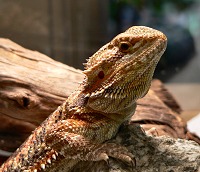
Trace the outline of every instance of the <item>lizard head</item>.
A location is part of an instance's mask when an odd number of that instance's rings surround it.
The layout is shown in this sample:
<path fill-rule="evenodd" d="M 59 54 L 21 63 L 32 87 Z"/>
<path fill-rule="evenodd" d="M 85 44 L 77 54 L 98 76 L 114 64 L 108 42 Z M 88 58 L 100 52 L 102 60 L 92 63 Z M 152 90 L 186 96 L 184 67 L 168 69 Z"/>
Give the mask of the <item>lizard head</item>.
<path fill-rule="evenodd" d="M 134 111 L 134 107 L 136 100 L 144 96 L 148 92 L 154 71 L 157 64 L 160 58 L 164 52 L 166 48 L 167 40 L 166 36 L 161 32 L 148 27 L 142 26 L 135 26 L 130 28 L 125 32 L 118 35 L 109 43 L 104 46 L 100 49 L 92 56 L 89 59 L 85 65 L 85 69 L 83 73 L 86 75 L 84 84 L 84 88 L 85 92 L 88 97 L 87 106 L 95 110 L 106 113 L 111 113 L 124 114 L 128 115 Z"/>

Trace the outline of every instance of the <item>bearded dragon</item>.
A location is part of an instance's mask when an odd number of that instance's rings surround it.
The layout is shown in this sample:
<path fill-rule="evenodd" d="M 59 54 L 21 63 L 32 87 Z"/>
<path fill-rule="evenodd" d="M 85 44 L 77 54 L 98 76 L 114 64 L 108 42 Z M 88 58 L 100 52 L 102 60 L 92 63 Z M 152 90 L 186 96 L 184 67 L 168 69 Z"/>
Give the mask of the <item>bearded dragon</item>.
<path fill-rule="evenodd" d="M 60 106 L 38 127 L 32 133 L 16 152 L 1 166 L 0 171 L 5 172 L 18 172 L 22 171 L 26 172 L 53 171 L 70 171 L 74 165 L 81 161 L 108 161 L 110 157 L 131 163 L 134 157 L 125 147 L 112 143 L 106 142 L 115 136 L 121 124 L 130 119 L 135 111 L 137 100 L 145 96 L 149 89 L 153 74 L 156 66 L 160 58 L 166 49 L 167 39 L 165 35 L 161 32 L 151 28 L 143 26 L 135 26 L 118 35 L 112 40 L 101 48 L 93 55 L 88 60 L 83 71 L 85 78 L 76 91 L 70 95 L 64 103 Z"/>

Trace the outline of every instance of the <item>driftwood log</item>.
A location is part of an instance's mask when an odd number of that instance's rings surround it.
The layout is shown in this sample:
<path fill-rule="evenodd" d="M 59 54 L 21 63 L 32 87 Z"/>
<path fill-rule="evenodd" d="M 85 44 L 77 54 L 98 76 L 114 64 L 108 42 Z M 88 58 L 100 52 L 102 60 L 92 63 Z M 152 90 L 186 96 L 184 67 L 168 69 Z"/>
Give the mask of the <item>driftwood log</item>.
<path fill-rule="evenodd" d="M 0 149 L 6 151 L 13 152 L 24 141 L 35 127 L 37 126 L 66 99 L 68 95 L 76 89 L 84 77 L 81 71 L 55 61 L 48 57 L 40 53 L 26 49 L 6 39 L 0 39 L 0 120 L 2 121 L 0 127 Z M 186 125 L 180 116 L 181 108 L 170 93 L 165 88 L 159 80 L 154 80 L 150 90 L 144 98 L 138 101 L 138 106 L 134 115 L 129 123 L 122 126 L 116 137 L 112 141 L 124 145 L 136 156 L 137 166 L 132 171 L 198 171 L 200 164 L 200 146 L 193 141 L 187 141 L 188 138 L 200 143 L 198 138 L 187 131 Z M 83 162 L 76 166 L 74 171 L 108 171 L 107 165 L 103 162 Z M 131 171 L 132 168 L 111 158 L 111 165 L 116 168 L 109 171 Z M 0 150 L 1 158 L 5 158 L 4 154 Z M 147 131 L 147 136 L 143 131 Z M 143 129 L 141 131 L 140 125 Z"/>

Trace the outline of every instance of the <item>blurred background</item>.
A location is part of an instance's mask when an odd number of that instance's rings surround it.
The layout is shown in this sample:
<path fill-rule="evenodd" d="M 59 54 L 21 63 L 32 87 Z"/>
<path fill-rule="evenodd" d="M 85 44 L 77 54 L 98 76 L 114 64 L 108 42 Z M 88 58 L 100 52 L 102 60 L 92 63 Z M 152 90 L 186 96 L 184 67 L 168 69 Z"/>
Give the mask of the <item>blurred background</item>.
<path fill-rule="evenodd" d="M 155 73 L 155 77 L 162 80 L 183 108 L 183 116 L 187 121 L 200 113 L 200 0 L 150 0 L 87 0 L 83 1 L 67 0 L 59 0 L 55 1 L 51 0 L 36 0 L 32 1 L 22 0 L 0 0 L 0 37 L 8 38 L 26 48 L 38 51 L 47 55 L 56 60 L 79 69 L 83 69 L 82 63 L 103 45 L 119 33 L 134 25 L 146 25 L 160 30 L 166 34 L 168 38 L 168 47 L 166 53 L 162 58 Z"/>

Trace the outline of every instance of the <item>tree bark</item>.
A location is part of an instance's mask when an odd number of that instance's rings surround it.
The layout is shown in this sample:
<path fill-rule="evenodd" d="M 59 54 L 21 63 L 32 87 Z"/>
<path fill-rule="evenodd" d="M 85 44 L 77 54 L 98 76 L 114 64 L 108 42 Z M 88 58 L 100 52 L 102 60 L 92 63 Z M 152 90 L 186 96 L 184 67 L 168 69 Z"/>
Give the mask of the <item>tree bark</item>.
<path fill-rule="evenodd" d="M 84 77 L 81 71 L 55 61 L 48 57 L 40 53 L 26 49 L 16 44 L 9 40 L 4 39 L 0 39 L 0 120 L 4 121 L 0 128 L 0 146 L 1 150 L 14 151 L 30 133 L 37 126 L 66 99 L 68 95 L 76 89 Z M 178 171 L 186 169 L 191 169 L 194 171 L 198 169 L 200 164 L 200 146 L 191 141 L 172 139 L 179 138 L 183 139 L 188 137 L 186 125 L 180 116 L 181 108 L 170 93 L 166 90 L 160 81 L 154 80 L 151 88 L 147 95 L 142 99 L 138 101 L 138 105 L 136 111 L 129 124 L 124 126 L 113 141 L 121 144 L 125 144 L 134 155 L 136 155 L 137 167 L 139 171 L 163 171 L 179 169 Z M 81 162 L 75 169 L 79 169 L 80 165 L 87 166 L 90 170 L 99 171 L 103 169 L 108 172 L 107 166 L 103 162 L 99 163 Z M 130 171 L 130 168 L 111 159 L 111 163 L 122 171 Z M 143 129 L 152 136 L 147 136 L 137 127 L 136 123 L 140 124 Z M 191 133 L 189 138 L 192 138 Z M 163 136 L 161 137 L 153 137 L 156 136 Z"/>

